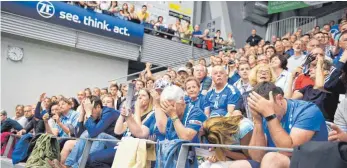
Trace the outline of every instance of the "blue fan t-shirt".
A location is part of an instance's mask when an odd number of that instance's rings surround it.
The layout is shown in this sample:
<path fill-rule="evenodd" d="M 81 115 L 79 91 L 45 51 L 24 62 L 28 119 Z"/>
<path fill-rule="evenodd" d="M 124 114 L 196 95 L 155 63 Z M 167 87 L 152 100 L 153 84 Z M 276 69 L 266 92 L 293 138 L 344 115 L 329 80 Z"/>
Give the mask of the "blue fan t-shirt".
<path fill-rule="evenodd" d="M 280 123 L 286 132 L 290 134 L 291 130 L 293 127 L 302 129 L 307 130 L 314 131 L 315 133 L 310 141 L 328 141 L 328 131 L 326 125 L 325 120 L 321 111 L 316 105 L 310 102 L 299 100 L 295 100 L 287 99 L 287 110 L 285 114 L 281 120 Z M 268 147 L 276 147 L 272 139 L 265 119 L 263 119 L 263 124 L 264 132 L 267 137 L 267 143 Z"/>
<path fill-rule="evenodd" d="M 237 88 L 232 85 L 228 84 L 226 84 L 222 91 L 218 92 L 214 89 L 213 89 L 206 94 L 205 100 L 204 109 L 209 109 L 210 111 L 210 117 L 212 117 L 225 116 L 228 112 L 228 105 L 236 105 L 241 96 L 240 92 Z"/>

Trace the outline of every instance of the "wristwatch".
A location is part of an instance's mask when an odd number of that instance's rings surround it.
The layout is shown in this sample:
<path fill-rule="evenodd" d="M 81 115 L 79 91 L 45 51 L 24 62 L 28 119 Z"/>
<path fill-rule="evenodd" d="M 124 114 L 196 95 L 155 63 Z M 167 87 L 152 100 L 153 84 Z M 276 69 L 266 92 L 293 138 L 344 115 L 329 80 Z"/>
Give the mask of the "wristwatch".
<path fill-rule="evenodd" d="M 265 119 L 267 122 L 271 121 L 271 120 L 276 118 L 277 117 L 276 114 L 272 114 L 272 115 L 265 117 Z"/>

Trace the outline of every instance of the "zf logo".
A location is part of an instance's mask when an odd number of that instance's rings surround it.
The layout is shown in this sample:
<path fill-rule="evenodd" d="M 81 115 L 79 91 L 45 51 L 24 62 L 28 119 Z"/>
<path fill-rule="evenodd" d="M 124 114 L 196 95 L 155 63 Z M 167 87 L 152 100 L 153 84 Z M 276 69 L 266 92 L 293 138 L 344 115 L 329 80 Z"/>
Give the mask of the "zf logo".
<path fill-rule="evenodd" d="M 45 18 L 50 18 L 54 15 L 55 11 L 55 9 L 52 3 L 51 3 L 47 1 L 41 1 L 37 3 L 37 11 L 39 14 L 41 16 Z"/>

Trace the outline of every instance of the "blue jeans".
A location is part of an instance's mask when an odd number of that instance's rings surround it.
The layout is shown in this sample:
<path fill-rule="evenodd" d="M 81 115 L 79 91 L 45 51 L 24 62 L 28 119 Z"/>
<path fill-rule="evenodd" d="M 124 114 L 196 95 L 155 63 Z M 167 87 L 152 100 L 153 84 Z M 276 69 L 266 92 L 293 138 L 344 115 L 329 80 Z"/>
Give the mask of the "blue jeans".
<path fill-rule="evenodd" d="M 65 162 L 65 165 L 68 166 L 75 168 L 76 167 L 77 168 L 82 158 L 82 156 L 81 158 L 85 146 L 86 140 L 85 140 L 79 139 L 81 140 L 78 140 L 71 152 L 68 156 Z M 94 153 L 94 152 L 102 150 L 106 148 L 113 147 L 116 145 L 116 142 L 95 141 L 94 141 L 92 144 L 90 151 L 90 153 Z M 108 134 L 104 133 L 101 133 L 95 138 L 100 139 L 116 139 L 116 138 Z M 89 135 L 87 131 L 84 131 L 80 137 L 81 138 L 89 138 Z"/>

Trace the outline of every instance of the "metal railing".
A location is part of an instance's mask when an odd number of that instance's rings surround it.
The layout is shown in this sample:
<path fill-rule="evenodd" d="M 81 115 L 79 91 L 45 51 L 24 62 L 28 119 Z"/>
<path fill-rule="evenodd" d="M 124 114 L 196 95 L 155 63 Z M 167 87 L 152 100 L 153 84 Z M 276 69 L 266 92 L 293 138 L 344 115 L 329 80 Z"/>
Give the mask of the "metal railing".
<path fill-rule="evenodd" d="M 271 40 L 271 38 L 274 34 L 277 37 L 281 37 L 285 35 L 287 33 L 294 33 L 299 28 L 301 28 L 303 33 L 307 32 L 313 29 L 317 24 L 316 19 L 315 17 L 307 16 L 295 16 L 293 17 L 292 17 L 273 22 L 268 24 L 266 35 L 266 40 Z"/>
<path fill-rule="evenodd" d="M 232 145 L 212 144 L 190 143 L 184 143 L 181 147 L 178 157 L 176 168 L 180 168 L 185 167 L 186 161 L 188 156 L 189 148 L 190 147 L 210 147 L 225 148 L 243 150 L 259 150 L 272 151 L 279 152 L 277 151 L 286 152 L 293 152 L 293 148 L 280 148 L 274 147 L 254 146 Z M 72 138 L 68 137 L 64 138 L 60 137 L 54 137 L 52 138 L 63 139 L 86 140 L 86 142 L 83 150 L 81 162 L 80 162 L 78 167 L 80 168 L 84 168 L 86 165 L 88 157 L 89 157 L 90 151 L 93 141 L 115 142 L 121 142 L 121 140 L 115 139 L 107 139 L 85 138 Z M 20 137 L 16 135 L 11 134 L 9 139 L 3 156 L 7 156 L 13 143 L 15 139 Z M 159 143 L 148 140 L 145 140 L 147 144 L 158 145 L 160 145 L 160 141 Z"/>

